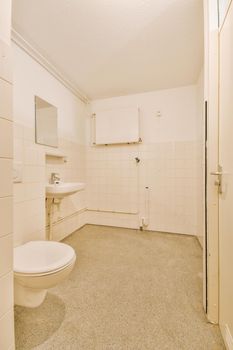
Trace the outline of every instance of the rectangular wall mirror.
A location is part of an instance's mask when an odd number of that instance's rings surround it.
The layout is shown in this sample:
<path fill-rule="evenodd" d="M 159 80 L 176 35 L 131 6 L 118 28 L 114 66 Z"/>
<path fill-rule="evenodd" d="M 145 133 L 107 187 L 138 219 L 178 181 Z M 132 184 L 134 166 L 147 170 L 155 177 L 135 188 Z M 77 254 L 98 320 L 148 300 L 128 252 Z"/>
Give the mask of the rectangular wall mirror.
<path fill-rule="evenodd" d="M 35 116 L 36 120 L 35 125 L 36 134 L 35 132 L 36 139 L 36 143 L 40 144 L 54 147 L 58 147 L 58 138 L 57 115 L 57 108 L 46 101 L 35 95 Z"/>

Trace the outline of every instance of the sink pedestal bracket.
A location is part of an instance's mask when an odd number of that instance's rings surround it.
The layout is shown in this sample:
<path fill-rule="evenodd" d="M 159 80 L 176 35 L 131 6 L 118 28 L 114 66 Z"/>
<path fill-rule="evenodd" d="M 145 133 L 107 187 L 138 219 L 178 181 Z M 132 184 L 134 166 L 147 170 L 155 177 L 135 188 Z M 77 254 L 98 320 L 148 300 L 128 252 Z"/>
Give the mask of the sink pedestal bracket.
<path fill-rule="evenodd" d="M 55 204 L 58 208 L 58 211 L 60 211 L 60 209 L 61 199 L 53 198 L 47 198 L 46 201 L 46 206 L 48 218 L 48 232 L 46 229 L 46 239 L 50 241 L 53 240 L 53 226 L 55 222 L 53 221 L 54 213 L 54 208 Z"/>

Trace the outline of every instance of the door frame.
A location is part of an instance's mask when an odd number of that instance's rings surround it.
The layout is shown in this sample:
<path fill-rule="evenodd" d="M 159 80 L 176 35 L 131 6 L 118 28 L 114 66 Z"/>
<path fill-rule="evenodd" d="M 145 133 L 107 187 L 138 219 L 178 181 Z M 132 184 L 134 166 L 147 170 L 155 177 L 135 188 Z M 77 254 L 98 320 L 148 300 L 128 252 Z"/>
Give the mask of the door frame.
<path fill-rule="evenodd" d="M 219 218 L 218 189 L 214 182 L 216 179 L 209 173 L 218 170 L 219 154 L 219 121 L 218 116 L 219 102 L 219 31 L 218 0 L 204 0 L 204 35 L 205 39 L 204 66 L 204 97 L 208 104 L 207 127 L 207 162 L 206 167 L 207 171 L 206 175 L 207 189 L 206 187 L 207 199 L 207 211 L 206 224 L 207 228 L 206 237 L 204 241 L 203 257 L 204 261 L 204 286 L 203 290 L 204 298 L 204 307 L 206 311 L 207 317 L 210 322 L 215 324 L 219 322 L 219 228 Z"/>
<path fill-rule="evenodd" d="M 232 317 L 231 306 L 228 302 L 232 297 L 228 295 L 229 289 L 228 283 L 232 279 L 227 276 L 226 275 L 229 269 L 229 260 L 224 258 L 229 258 L 229 251 L 227 251 L 229 244 L 227 240 L 231 231 L 227 228 L 225 226 L 227 222 L 227 217 L 229 214 L 226 206 L 227 200 L 232 199 L 232 192 L 227 190 L 229 180 L 231 173 L 229 170 L 227 162 L 225 163 L 224 155 L 229 151 L 224 147 L 225 129 L 224 120 L 227 120 L 228 116 L 228 112 L 224 108 L 227 104 L 224 98 L 230 89 L 226 93 L 226 86 L 224 85 L 225 75 L 229 73 L 228 68 L 226 71 L 225 61 L 227 56 L 229 58 L 228 52 L 224 52 L 222 48 L 228 48 L 229 42 L 229 27 L 232 31 L 232 22 L 233 0 L 227 0 L 224 10 L 224 13 L 219 24 L 219 41 L 220 45 L 219 56 L 219 129 L 219 147 L 220 161 L 224 171 L 222 172 L 223 176 L 223 193 L 220 197 L 219 228 L 219 254 L 220 276 L 219 287 L 220 293 L 219 303 L 221 312 L 219 316 L 219 326 L 227 349 L 233 349 Z M 228 13 L 230 18 L 227 19 Z M 226 44 L 226 36 L 227 38 L 227 47 Z M 226 137 L 229 141 L 229 136 Z"/>
<path fill-rule="evenodd" d="M 206 188 L 206 209 L 207 213 L 205 218 L 206 222 L 206 238 L 204 241 L 203 258 L 204 262 L 204 275 L 203 302 L 207 317 L 210 322 L 215 324 L 219 324 L 219 199 L 218 188 L 215 184 L 216 177 L 209 174 L 218 170 L 219 162 L 219 65 L 220 43 L 220 31 L 225 19 L 231 4 L 233 0 L 229 0 L 226 4 L 224 14 L 221 18 L 220 24 L 219 5 L 219 0 L 203 0 L 204 10 L 204 100 L 207 101 L 208 108 L 207 123 L 207 141 Z"/>

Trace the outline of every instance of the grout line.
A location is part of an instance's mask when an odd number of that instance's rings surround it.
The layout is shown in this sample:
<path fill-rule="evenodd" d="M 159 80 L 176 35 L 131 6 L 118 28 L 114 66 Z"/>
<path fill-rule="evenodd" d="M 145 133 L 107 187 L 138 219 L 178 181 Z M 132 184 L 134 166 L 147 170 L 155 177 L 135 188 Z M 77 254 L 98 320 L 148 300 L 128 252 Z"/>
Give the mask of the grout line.
<path fill-rule="evenodd" d="M 13 238 L 13 232 L 9 232 L 11 233 L 4 234 L 0 236 L 0 241 L 3 237 L 4 238 L 8 236 L 12 235 Z"/>
<path fill-rule="evenodd" d="M 8 80 L 1 76 L 0 79 L 1 80 L 11 85 L 12 86 L 13 86 L 13 82 L 9 80 Z"/>
<path fill-rule="evenodd" d="M 1 159 L 6 160 L 13 160 L 13 156 L 11 157 L 4 156 L 0 156 L 0 161 Z"/>
<path fill-rule="evenodd" d="M 0 318 L 0 321 L 7 315 L 11 313 L 15 313 L 13 311 L 13 304 L 12 306 L 9 310 L 8 308 L 8 312 L 7 310 Z"/>
<path fill-rule="evenodd" d="M 4 278 L 8 275 L 13 274 L 13 269 L 7 272 L 2 275 L 0 275 L 0 280 Z"/>
<path fill-rule="evenodd" d="M 9 117 L 5 117 L 1 116 L 0 119 L 2 119 L 2 120 L 10 122 L 12 125 L 12 129 L 14 124 L 14 123 L 12 119 L 9 119 Z"/>

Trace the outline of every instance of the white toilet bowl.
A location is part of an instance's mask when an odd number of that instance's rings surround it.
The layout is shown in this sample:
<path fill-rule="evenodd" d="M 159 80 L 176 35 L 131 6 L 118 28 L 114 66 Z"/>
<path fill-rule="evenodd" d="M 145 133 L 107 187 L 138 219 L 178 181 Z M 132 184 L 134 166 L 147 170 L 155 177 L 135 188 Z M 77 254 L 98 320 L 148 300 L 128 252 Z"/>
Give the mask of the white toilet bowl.
<path fill-rule="evenodd" d="M 76 257 L 74 249 L 68 245 L 63 243 L 52 241 L 32 241 L 14 248 L 14 298 L 15 304 L 28 307 L 37 307 L 42 303 L 46 295 L 47 289 L 53 287 L 65 279 L 73 269 L 75 263 Z"/>

